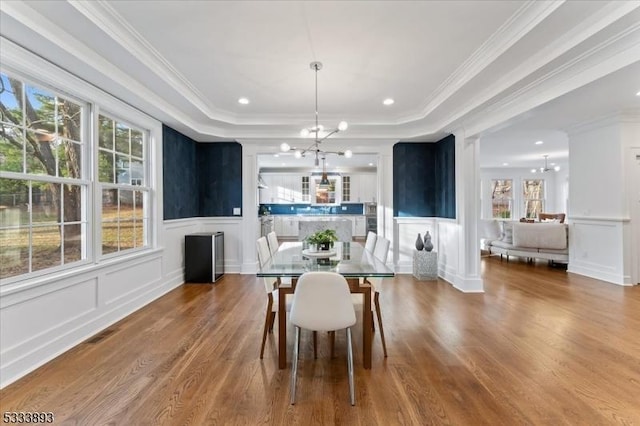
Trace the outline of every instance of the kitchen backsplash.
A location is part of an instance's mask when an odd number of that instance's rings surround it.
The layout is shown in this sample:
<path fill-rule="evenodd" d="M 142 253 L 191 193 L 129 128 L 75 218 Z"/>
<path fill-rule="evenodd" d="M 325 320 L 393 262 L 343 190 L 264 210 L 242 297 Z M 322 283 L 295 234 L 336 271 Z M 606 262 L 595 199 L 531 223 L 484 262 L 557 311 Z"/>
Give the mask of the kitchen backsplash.
<path fill-rule="evenodd" d="M 364 204 L 360 203 L 356 203 L 354 204 L 346 204 L 339 206 L 311 206 L 308 204 L 259 204 L 259 214 L 284 215 L 360 215 L 364 214 Z"/>

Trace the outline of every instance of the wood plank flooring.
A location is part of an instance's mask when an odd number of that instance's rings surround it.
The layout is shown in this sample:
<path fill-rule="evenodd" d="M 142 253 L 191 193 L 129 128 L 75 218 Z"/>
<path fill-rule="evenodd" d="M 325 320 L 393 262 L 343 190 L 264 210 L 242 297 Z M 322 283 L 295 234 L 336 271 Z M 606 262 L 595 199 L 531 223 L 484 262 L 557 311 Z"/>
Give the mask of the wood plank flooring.
<path fill-rule="evenodd" d="M 314 360 L 310 332 L 303 334 L 296 406 L 289 405 L 289 370 L 277 369 L 277 334 L 269 335 L 263 361 L 259 355 L 266 298 L 263 285 L 253 276 L 228 275 L 215 285 L 184 285 L 118 323 L 56 359 L 0 392 L 1 411 L 53 411 L 57 424 L 176 425 L 334 424 L 399 425 L 449 424 L 456 425 L 579 425 L 640 424 L 640 286 L 621 287 L 571 274 L 542 262 L 530 264 L 512 259 L 508 264 L 495 257 L 482 259 L 485 294 L 462 294 L 443 281 L 421 282 L 403 274 L 384 284 L 381 299 L 389 357 L 384 359 L 378 334 L 374 334 L 373 369 L 362 369 L 361 330 L 355 329 L 356 407 L 349 405 L 344 332 L 336 335 L 336 358 L 330 359 L 328 337 L 320 335 L 318 360 Z M 289 326 L 289 360 L 292 352 L 293 332 Z"/>

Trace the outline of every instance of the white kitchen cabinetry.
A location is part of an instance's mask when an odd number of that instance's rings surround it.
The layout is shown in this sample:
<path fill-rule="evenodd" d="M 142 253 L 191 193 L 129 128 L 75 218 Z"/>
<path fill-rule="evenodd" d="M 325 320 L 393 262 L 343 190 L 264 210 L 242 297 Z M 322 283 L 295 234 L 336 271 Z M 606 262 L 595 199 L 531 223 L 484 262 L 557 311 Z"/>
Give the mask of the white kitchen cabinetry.
<path fill-rule="evenodd" d="M 375 202 L 376 198 L 377 190 L 377 176 L 374 174 L 364 174 L 359 176 L 360 177 L 359 194 L 360 202 Z"/>
<path fill-rule="evenodd" d="M 355 216 L 354 221 L 354 228 L 353 235 L 357 237 L 364 237 L 366 234 L 366 220 L 365 216 Z"/>
<path fill-rule="evenodd" d="M 277 215 L 274 219 L 275 231 L 278 236 L 285 237 L 297 237 L 299 232 L 299 219 L 297 216 L 293 216 Z"/>

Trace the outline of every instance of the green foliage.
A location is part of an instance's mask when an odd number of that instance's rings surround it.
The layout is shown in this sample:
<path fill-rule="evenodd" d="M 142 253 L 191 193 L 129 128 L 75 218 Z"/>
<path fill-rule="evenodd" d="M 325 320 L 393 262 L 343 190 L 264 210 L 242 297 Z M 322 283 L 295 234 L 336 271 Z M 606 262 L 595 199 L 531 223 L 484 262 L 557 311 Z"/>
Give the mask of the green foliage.
<path fill-rule="evenodd" d="M 319 231 L 307 237 L 306 240 L 309 244 L 313 244 L 317 245 L 322 244 L 326 244 L 328 243 L 332 245 L 334 241 L 338 241 L 338 238 L 336 234 L 335 230 L 329 229 Z"/>

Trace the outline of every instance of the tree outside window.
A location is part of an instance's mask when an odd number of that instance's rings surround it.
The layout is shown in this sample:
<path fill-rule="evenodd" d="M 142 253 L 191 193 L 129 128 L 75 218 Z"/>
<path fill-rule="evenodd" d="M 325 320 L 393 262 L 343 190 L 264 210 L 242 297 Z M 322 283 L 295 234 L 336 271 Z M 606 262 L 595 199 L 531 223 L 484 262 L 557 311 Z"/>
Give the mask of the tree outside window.
<path fill-rule="evenodd" d="M 540 213 L 544 211 L 545 194 L 544 189 L 544 179 L 528 179 L 523 181 L 523 194 L 525 217 L 529 219 L 533 219 L 538 217 Z"/>
<path fill-rule="evenodd" d="M 510 179 L 493 179 L 491 182 L 492 196 L 491 194 L 492 204 L 492 218 L 498 218 L 507 219 L 512 217 L 513 192 L 512 187 L 514 182 Z"/>
<path fill-rule="evenodd" d="M 82 157 L 84 146 L 82 127 L 86 108 L 79 102 L 30 84 L 18 78 L 3 72 L 0 76 L 0 279 L 37 271 L 79 261 L 86 257 L 86 242 L 83 231 L 87 221 L 83 218 L 84 201 L 86 197 L 87 184 L 82 175 Z"/>

